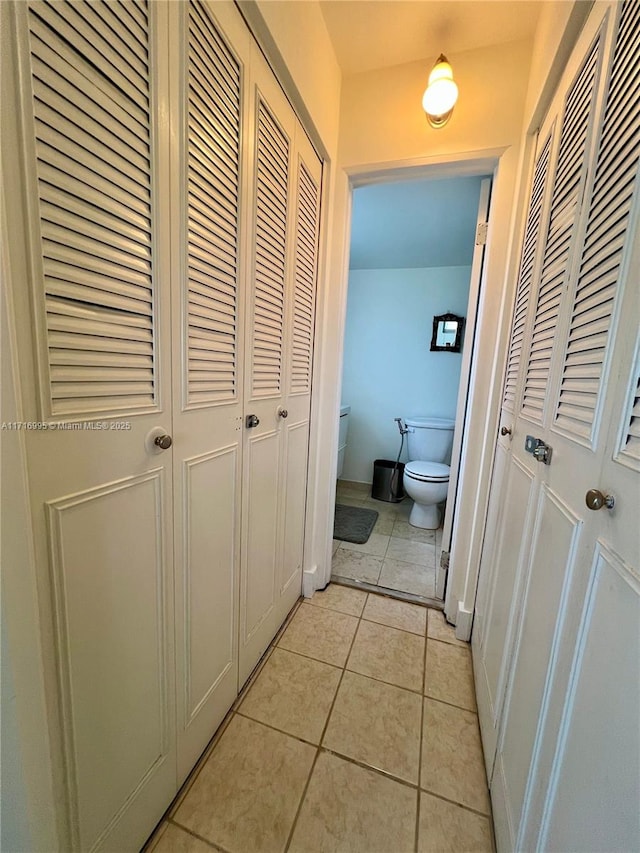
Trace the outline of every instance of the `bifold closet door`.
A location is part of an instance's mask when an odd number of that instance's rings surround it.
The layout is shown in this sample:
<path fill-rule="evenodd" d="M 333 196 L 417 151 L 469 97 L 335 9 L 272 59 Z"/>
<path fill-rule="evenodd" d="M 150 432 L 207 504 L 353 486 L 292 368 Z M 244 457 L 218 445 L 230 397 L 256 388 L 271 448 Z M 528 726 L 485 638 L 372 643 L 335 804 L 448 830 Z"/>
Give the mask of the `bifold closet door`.
<path fill-rule="evenodd" d="M 7 200 L 11 275 L 14 286 L 25 418 L 35 427 L 26 433 L 38 584 L 38 606 L 42 625 L 42 664 L 46 681 L 61 850 L 132 850 L 140 847 L 176 791 L 173 622 L 172 449 L 164 450 L 145 441 L 153 427 L 169 435 L 171 426 L 169 269 L 167 75 L 165 44 L 168 38 L 167 6 L 160 3 L 31 2 L 14 4 L 20 71 L 10 88 L 22 101 L 23 140 L 3 151 L 4 167 L 22 175 L 24 192 Z"/>
<path fill-rule="evenodd" d="M 247 311 L 243 475 L 243 525 L 240 621 L 240 685 L 245 681 L 301 592 L 302 558 L 306 495 L 310 389 L 315 298 L 321 166 L 275 78 L 256 48 L 252 54 L 250 100 L 254 120 L 253 131 L 254 156 L 251 167 L 253 181 L 249 207 L 250 275 Z"/>
<path fill-rule="evenodd" d="M 233 702 L 235 695 L 301 592 L 321 165 L 233 3 L 53 2 L 15 3 L 15 77 L 9 84 L 21 128 L 2 152 L 4 170 L 20 176 L 24 189 L 6 202 L 25 417 L 35 427 L 26 433 L 39 591 L 43 658 L 63 848 L 71 850 L 139 850 Z M 247 428 L 247 414 L 257 414 L 259 426 Z"/>
<path fill-rule="evenodd" d="M 174 478 L 178 760 L 179 780 L 186 776 L 238 694 L 238 592 L 239 586 L 245 288 L 246 240 L 241 223 L 245 193 L 248 122 L 246 96 L 250 35 L 232 4 L 191 2 L 170 4 L 176 52 L 172 57 L 172 111 L 176 144 L 172 150 L 173 280 L 173 368 Z"/>
<path fill-rule="evenodd" d="M 637 721 L 639 656 L 638 637 L 640 539 L 635 522 L 640 468 L 638 446 L 638 289 L 634 276 L 640 252 L 638 235 L 640 135 L 640 8 L 636 2 L 596 4 L 565 71 L 541 133 L 517 294 L 504 397 L 503 420 L 512 429 L 494 575 L 488 591 L 481 643 L 473 642 L 476 673 L 488 676 L 479 690 L 479 712 L 489 762 L 498 731 L 492 790 L 498 849 L 635 850 L 640 841 L 636 806 L 640 789 L 640 742 Z M 526 450 L 525 436 L 533 436 L 549 450 L 541 460 Z"/>

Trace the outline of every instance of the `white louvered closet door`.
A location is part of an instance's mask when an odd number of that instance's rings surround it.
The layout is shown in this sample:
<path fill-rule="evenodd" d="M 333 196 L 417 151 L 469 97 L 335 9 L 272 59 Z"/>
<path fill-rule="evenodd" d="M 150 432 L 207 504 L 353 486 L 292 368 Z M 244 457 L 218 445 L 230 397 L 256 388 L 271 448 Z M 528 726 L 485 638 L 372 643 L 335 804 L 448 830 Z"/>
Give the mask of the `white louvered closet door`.
<path fill-rule="evenodd" d="M 498 847 L 521 849 L 635 849 L 640 843 L 635 804 L 640 788 L 640 741 L 634 708 L 638 707 L 640 555 L 637 515 L 640 482 L 632 432 L 636 429 L 633 411 L 637 390 L 638 290 L 634 275 L 639 256 L 638 219 L 640 135 L 640 7 L 633 2 L 596 5 L 557 96 L 559 138 L 546 236 L 538 248 L 540 272 L 531 291 L 527 337 L 517 380 L 506 379 L 516 408 L 510 466 L 521 486 L 519 496 L 505 495 L 501 564 L 513 573 L 515 594 L 507 619 L 512 627 L 496 656 L 511 661 L 503 704 L 498 710 L 499 740 L 493 783 Z M 584 499 L 591 488 L 616 496 L 614 509 L 589 510 Z M 523 450 L 527 433 L 552 448 L 549 466 Z"/>
<path fill-rule="evenodd" d="M 6 90 L 20 92 L 23 135 L 3 156 L 3 163 L 25 186 L 10 202 L 10 272 L 15 291 L 25 414 L 32 425 L 27 441 L 47 685 L 64 850 L 139 850 L 235 699 L 243 682 L 301 593 L 321 164 L 233 2 L 65 2 L 36 0 L 16 5 L 16 71 Z M 253 412 L 260 424 L 248 430 L 244 417 Z"/>
<path fill-rule="evenodd" d="M 476 675 L 476 689 L 478 708 L 481 721 L 485 761 L 491 767 L 496 751 L 501 707 L 503 702 L 514 626 L 510 617 L 513 600 L 517 594 L 518 566 L 523 556 L 519 543 L 531 497 L 532 477 L 511 452 L 512 432 L 498 435 L 491 487 L 491 498 L 484 546 L 482 555 L 477 607 L 472 640 Z M 552 113 L 539 131 L 516 289 L 502 403 L 501 426 L 507 430 L 513 430 L 514 414 L 521 392 L 519 380 L 523 349 L 527 347 L 529 320 L 534 307 L 531 297 L 532 287 L 540 268 L 541 254 L 539 249 L 548 219 L 549 204 L 553 183 L 549 178 L 552 159 L 555 154 L 557 117 Z"/>
<path fill-rule="evenodd" d="M 301 592 L 311 369 L 319 213 L 320 164 L 267 64 L 257 49 L 252 54 L 251 108 L 254 119 L 254 158 L 251 169 L 254 180 L 250 198 L 249 225 L 251 259 L 246 317 L 246 344 L 243 476 L 243 517 L 240 619 L 240 685 L 244 682 Z"/>
<path fill-rule="evenodd" d="M 188 774 L 238 693 L 238 595 L 239 583 L 244 343 L 243 315 L 247 236 L 241 226 L 247 170 L 247 82 L 250 36 L 237 11 L 224 3 L 189 2 L 170 4 L 176 51 L 172 58 L 173 104 L 179 134 L 172 152 L 173 246 L 173 392 L 174 452 L 178 769 L 180 782 Z"/>
<path fill-rule="evenodd" d="M 168 135 L 165 125 L 167 68 L 157 45 L 166 42 L 168 31 L 163 4 L 34 2 L 15 4 L 23 101 L 24 151 L 5 152 L 24 181 L 25 210 L 19 197 L 11 199 L 12 278 L 31 291 L 31 314 L 20 315 L 25 416 L 33 423 L 45 422 L 50 428 L 29 430 L 26 434 L 43 634 L 42 648 L 56 776 L 54 782 L 64 850 L 135 849 L 141 845 L 175 791 L 175 766 L 171 451 L 149 450 L 144 439 L 154 426 L 168 433 L 171 427 L 168 274 Z M 22 273 L 21 246 L 29 256 Z"/>

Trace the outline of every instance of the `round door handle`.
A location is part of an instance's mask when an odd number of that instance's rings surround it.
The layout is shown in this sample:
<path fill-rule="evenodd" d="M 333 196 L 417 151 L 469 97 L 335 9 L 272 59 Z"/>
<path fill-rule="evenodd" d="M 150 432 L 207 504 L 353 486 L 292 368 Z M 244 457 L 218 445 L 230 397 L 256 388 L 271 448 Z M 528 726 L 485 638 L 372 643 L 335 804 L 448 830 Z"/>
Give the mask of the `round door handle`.
<path fill-rule="evenodd" d="M 164 435 L 159 435 L 154 438 L 154 444 L 162 450 L 168 450 L 172 445 L 172 440 L 171 436 L 167 434 L 162 434 Z"/>
<path fill-rule="evenodd" d="M 505 426 L 502 426 L 500 432 L 502 436 L 512 435 L 512 429 Z"/>
<path fill-rule="evenodd" d="M 585 498 L 586 505 L 590 510 L 597 511 L 604 507 L 611 509 L 615 506 L 615 498 L 611 495 L 606 495 L 597 489 L 591 489 L 587 491 Z"/>
<path fill-rule="evenodd" d="M 286 419 L 288 416 L 288 410 L 283 408 L 279 408 L 278 413 L 279 417 Z"/>

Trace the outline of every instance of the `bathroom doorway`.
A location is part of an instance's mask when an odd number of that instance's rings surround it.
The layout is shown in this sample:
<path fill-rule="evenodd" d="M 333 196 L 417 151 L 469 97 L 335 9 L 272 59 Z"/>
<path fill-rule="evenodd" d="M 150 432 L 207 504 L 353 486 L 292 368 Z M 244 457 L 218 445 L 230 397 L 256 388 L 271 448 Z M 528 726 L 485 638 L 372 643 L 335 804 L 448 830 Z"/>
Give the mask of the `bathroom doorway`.
<path fill-rule="evenodd" d="M 343 361 L 340 448 L 336 494 L 336 526 L 332 565 L 332 580 L 440 607 L 443 603 L 469 383 L 486 236 L 491 179 L 480 175 L 440 178 L 428 177 L 373 183 L 353 189 L 349 275 Z M 402 493 L 402 465 L 410 460 L 399 427 L 415 417 L 449 419 L 454 426 L 446 458 L 448 485 L 438 487 L 447 497 L 436 529 L 425 529 L 409 522 L 414 500 Z M 447 314 L 465 318 L 460 348 L 431 349 L 435 318 Z"/>

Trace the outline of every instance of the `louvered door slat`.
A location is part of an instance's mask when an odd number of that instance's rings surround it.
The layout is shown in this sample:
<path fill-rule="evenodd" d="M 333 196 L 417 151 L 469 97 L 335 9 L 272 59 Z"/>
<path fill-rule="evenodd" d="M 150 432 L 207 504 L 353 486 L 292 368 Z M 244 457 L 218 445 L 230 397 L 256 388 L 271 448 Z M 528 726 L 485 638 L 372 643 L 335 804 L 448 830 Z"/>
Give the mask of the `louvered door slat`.
<path fill-rule="evenodd" d="M 55 365 L 61 365 L 81 367 L 88 365 L 96 367 L 114 367 L 140 369 L 148 370 L 151 366 L 152 362 L 151 356 L 143 353 L 136 353 L 122 354 L 111 352 L 90 352 L 83 350 L 52 350 L 51 363 Z"/>
<path fill-rule="evenodd" d="M 135 18 L 104 3 L 41 3 L 29 4 L 29 43 L 35 131 L 36 163 L 42 255 L 44 308 L 46 317 L 49 388 L 45 405 L 51 415 L 74 415 L 148 409 L 156 403 L 154 351 L 154 298 L 151 232 L 151 157 L 148 24 L 146 7 L 136 7 Z"/>
<path fill-rule="evenodd" d="M 206 47 L 204 51 L 196 51 L 195 57 L 206 56 L 208 64 L 217 68 L 220 73 L 215 75 L 216 85 L 226 89 L 229 93 L 229 101 L 231 105 L 235 104 L 235 87 L 233 82 L 238 75 L 239 67 L 236 59 L 230 51 L 226 42 L 203 4 L 193 3 L 190 12 L 193 24 L 191 35 L 192 42 L 195 46 L 199 42 L 201 47 Z M 230 110 L 235 116 L 235 109 Z M 208 52 L 209 45 L 213 49 Z"/>
<path fill-rule="evenodd" d="M 102 20 L 93 14 L 93 3 L 86 2 L 66 3 L 42 1 L 30 5 L 32 15 L 41 19 L 44 24 L 63 38 L 73 50 L 87 58 L 92 67 L 95 83 L 117 102 L 123 93 L 144 112 L 148 107 L 148 63 L 131 57 L 127 45 L 99 23 L 95 29 L 89 21 L 92 17 L 94 22 Z M 125 56 L 132 61 L 126 63 Z M 96 4 L 98 8 L 104 4 Z"/>
<path fill-rule="evenodd" d="M 233 195 L 237 192 L 236 175 L 234 165 L 237 155 L 237 130 L 234 143 L 234 138 L 225 139 L 216 128 L 203 125 L 201 117 L 197 113 L 205 108 L 205 101 L 194 97 L 190 101 L 193 117 L 190 129 L 190 150 L 197 148 L 209 149 L 214 156 L 218 167 L 215 171 L 206 168 L 211 162 L 206 160 L 200 160 L 201 174 L 210 180 L 214 185 L 221 184 Z M 213 120 L 212 115 L 208 113 L 209 122 Z M 235 143 L 236 150 L 232 149 Z"/>
<path fill-rule="evenodd" d="M 540 395 L 539 387 L 547 388 L 553 354 L 553 336 L 549 337 L 549 329 L 554 329 L 559 313 L 562 296 L 567 280 L 571 248 L 581 191 L 586 175 L 585 155 L 596 89 L 595 85 L 600 43 L 599 37 L 591 48 L 569 91 L 565 101 L 556 171 L 551 202 L 549 228 L 546 236 L 540 279 L 538 302 L 534 319 L 531 340 L 531 353 L 535 355 L 535 385 L 533 379 L 534 359 L 530 357 L 525 376 L 522 409 L 523 416 L 542 423 L 547 402 L 546 394 Z M 540 341 L 544 341 L 544 346 L 539 346 Z"/>
<path fill-rule="evenodd" d="M 220 186 L 210 181 L 204 167 L 201 166 L 194 151 L 194 156 L 190 156 L 188 165 L 189 173 L 189 181 L 193 189 L 192 193 L 194 206 L 211 211 L 212 217 L 223 222 L 233 217 L 236 206 L 233 201 L 221 192 Z M 208 156 L 208 152 L 204 151 L 203 156 Z"/>
<path fill-rule="evenodd" d="M 109 211 L 115 219 L 130 221 L 138 227 L 149 228 L 149 202 L 144 198 L 133 197 L 119 187 L 107 181 L 81 164 L 73 163 L 73 175 L 69 171 L 70 163 L 62 152 L 52 152 L 51 164 L 40 159 L 38 165 L 39 176 L 41 180 L 43 197 L 48 198 L 51 190 L 67 194 L 72 197 L 80 198 L 104 211 Z"/>
<path fill-rule="evenodd" d="M 43 202 L 54 208 L 67 211 L 73 215 L 91 222 L 95 225 L 107 228 L 119 238 L 126 238 L 132 234 L 137 234 L 137 242 L 142 243 L 149 238 L 148 221 L 113 201 L 103 207 L 99 207 L 100 195 L 92 192 L 91 198 L 80 198 L 58 186 L 52 186 L 43 180 L 41 184 L 41 198 Z"/>
<path fill-rule="evenodd" d="M 222 138 L 233 140 L 239 126 L 239 117 L 233 113 L 232 101 L 229 102 L 228 89 L 220 86 L 212 76 L 211 70 L 201 65 L 196 53 L 193 54 L 190 72 L 195 91 L 190 94 L 190 99 L 200 99 L 206 108 L 215 119 Z M 224 73 L 215 63 L 212 67 L 219 74 Z"/>
<path fill-rule="evenodd" d="M 523 338 L 531 291 L 537 245 L 538 241 L 553 132 L 552 130 L 543 144 L 535 165 L 531 194 L 523 244 L 522 256 L 518 279 L 513 322 L 506 369 L 503 396 L 503 407 L 513 412 L 522 350 Z"/>
<path fill-rule="evenodd" d="M 107 3 L 98 11 L 91 2 L 80 10 L 73 10 L 78 12 L 75 21 L 68 15 L 68 19 L 78 31 L 82 32 L 90 39 L 95 32 L 102 43 L 103 38 L 110 46 L 115 34 L 118 46 L 116 56 L 132 68 L 143 82 L 141 89 L 145 92 L 146 84 L 145 77 L 148 65 L 148 56 L 147 45 L 132 37 L 131 29 L 123 26 L 118 16 L 113 14 L 111 3 Z"/>
<path fill-rule="evenodd" d="M 137 17 L 135 13 L 137 11 L 136 6 L 140 5 L 139 0 L 128 1 L 125 3 L 121 0 L 117 0 L 109 4 L 109 11 L 117 18 L 120 23 L 137 42 L 146 50 L 147 46 L 143 16 Z"/>
<path fill-rule="evenodd" d="M 263 100 L 259 98 L 257 106 L 257 126 L 254 277 L 255 283 L 253 308 L 252 385 L 252 396 L 274 396 L 280 393 L 282 381 L 283 336 L 287 237 L 287 215 L 289 152 L 289 141 Z"/>
<path fill-rule="evenodd" d="M 240 66 L 203 5 L 191 2 L 189 6 L 188 65 L 188 149 L 187 182 L 188 186 L 187 293 L 188 308 L 185 347 L 187 368 L 186 385 L 186 404 L 200 406 L 235 400 L 237 395 L 238 297 L 238 248 L 241 85 Z"/>
<path fill-rule="evenodd" d="M 594 439 L 595 419 L 602 393 L 602 377 L 619 277 L 626 242 L 633 195 L 637 180 L 640 148 L 640 9 L 637 3 L 624 2 L 613 56 L 609 89 L 596 162 L 595 175 L 570 322 L 563 372 L 554 420 L 566 433 L 591 443 Z M 585 355 L 578 364 L 584 370 L 598 370 L 596 387 L 583 385 L 584 391 L 576 391 L 577 365 L 571 357 L 577 350 Z"/>
<path fill-rule="evenodd" d="M 83 89 L 83 78 L 67 63 L 63 66 L 68 76 L 55 72 L 53 63 L 60 64 L 60 59 L 47 45 L 40 43 L 39 54 L 44 61 L 34 61 L 33 66 L 35 98 L 51 108 L 53 112 L 65 117 L 77 128 L 82 128 L 97 138 L 102 138 L 125 158 L 136 157 L 144 163 L 148 153 L 141 138 L 129 128 L 130 118 L 124 111 L 119 111 L 111 104 L 111 116 L 105 108 L 104 104 L 87 96 Z M 104 130 L 106 123 L 118 121 L 118 137 L 115 139 Z"/>
<path fill-rule="evenodd" d="M 68 90 L 77 89 L 80 93 L 85 92 L 85 76 L 80 65 L 77 65 L 78 52 L 59 35 L 32 14 L 30 18 L 30 31 L 35 78 L 56 93 L 56 85 L 65 80 Z M 105 83 L 103 78 L 96 76 L 90 91 L 90 100 L 96 104 L 96 110 L 100 108 L 104 110 L 109 122 L 118 122 L 119 126 L 124 129 L 131 127 L 131 132 L 137 135 L 144 130 L 149 107 L 118 94 L 118 88 Z M 95 109 L 90 114 L 95 114 Z"/>
<path fill-rule="evenodd" d="M 293 342 L 290 369 L 290 393 L 309 393 L 311 389 L 311 379 L 313 340 L 313 326 L 315 302 L 319 216 L 319 187 L 301 158 L 298 165 L 298 189 L 296 221 L 295 274 L 293 320 Z"/>
<path fill-rule="evenodd" d="M 236 244 L 236 235 L 230 230 L 228 225 L 217 220 L 212 220 L 210 216 L 210 211 L 206 211 L 201 204 L 196 203 L 194 199 L 190 212 L 193 231 L 204 235 L 209 228 L 215 235 L 218 251 L 224 254 L 229 259 L 233 257 Z"/>

